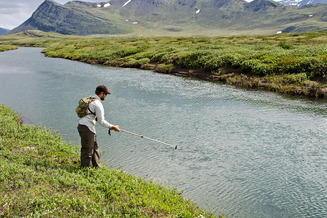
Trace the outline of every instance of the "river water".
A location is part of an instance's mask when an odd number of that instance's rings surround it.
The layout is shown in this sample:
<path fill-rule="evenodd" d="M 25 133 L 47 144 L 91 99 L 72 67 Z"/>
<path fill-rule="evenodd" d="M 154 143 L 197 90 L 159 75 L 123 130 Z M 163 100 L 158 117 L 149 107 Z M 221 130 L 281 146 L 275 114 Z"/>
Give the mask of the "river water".
<path fill-rule="evenodd" d="M 327 122 L 326 101 L 287 97 L 265 92 L 243 90 L 220 84 L 173 76 L 135 69 L 114 68 L 88 64 L 57 58 L 46 58 L 41 52 L 42 48 L 21 48 L 17 50 L 0 53 L 0 103 L 11 107 L 22 115 L 25 123 L 38 124 L 59 131 L 63 139 L 79 147 L 79 137 L 76 129 L 78 120 L 75 114 L 75 109 L 80 98 L 93 94 L 96 86 L 102 84 L 107 85 L 112 93 L 103 103 L 108 121 L 124 129 L 179 146 L 177 150 L 154 142 L 121 132 L 108 136 L 106 130 L 97 124 L 98 141 L 102 152 L 102 161 L 110 167 L 120 168 L 134 175 L 172 186 L 183 192 L 183 196 L 189 198 L 203 208 L 210 209 L 213 213 L 231 217 L 327 217 Z"/>

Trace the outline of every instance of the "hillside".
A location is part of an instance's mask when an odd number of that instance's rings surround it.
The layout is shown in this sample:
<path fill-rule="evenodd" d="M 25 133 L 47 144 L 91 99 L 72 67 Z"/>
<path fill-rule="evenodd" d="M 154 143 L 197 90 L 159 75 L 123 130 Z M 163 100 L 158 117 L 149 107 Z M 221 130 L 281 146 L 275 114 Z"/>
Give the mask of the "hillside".
<path fill-rule="evenodd" d="M 2 35 L 8 32 L 10 30 L 5 29 L 0 27 L 0 35 Z"/>
<path fill-rule="evenodd" d="M 27 30 L 39 30 L 47 32 L 55 32 L 70 35 L 111 34 L 122 34 L 131 33 L 139 35 L 204 35 L 245 34 L 259 34 L 276 33 L 277 31 L 288 32 L 301 32 L 323 30 L 327 30 L 327 4 L 311 5 L 302 7 L 286 6 L 271 0 L 255 0 L 249 3 L 243 0 L 137 0 L 127 1 L 113 0 L 109 2 L 93 3 L 74 1 L 62 5 L 52 0 L 45 0 L 27 21 L 8 33 L 11 34 Z"/>

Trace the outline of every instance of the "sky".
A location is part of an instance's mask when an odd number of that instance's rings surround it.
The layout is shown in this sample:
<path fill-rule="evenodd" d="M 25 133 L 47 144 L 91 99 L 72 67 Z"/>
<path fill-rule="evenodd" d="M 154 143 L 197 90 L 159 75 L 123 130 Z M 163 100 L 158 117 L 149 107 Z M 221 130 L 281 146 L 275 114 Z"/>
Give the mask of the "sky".
<path fill-rule="evenodd" d="M 40 5 L 45 1 L 43 0 L 0 0 L 0 27 L 3 28 L 11 30 L 12 29 L 18 26 L 28 19 L 38 7 Z M 55 0 L 57 3 L 64 4 L 71 0 Z M 103 2 L 106 0 L 87 0 L 87 2 Z"/>
<path fill-rule="evenodd" d="M 44 2 L 44 0 L 0 0 L 0 27 L 3 28 L 11 30 L 12 29 L 18 26 L 28 19 L 38 7 L 38 6 Z M 71 0 L 55 0 L 57 3 L 64 4 Z M 84 1 L 91 2 L 104 2 L 107 0 L 86 0 Z M 246 1 L 250 1 L 252 0 L 248 0 Z"/>

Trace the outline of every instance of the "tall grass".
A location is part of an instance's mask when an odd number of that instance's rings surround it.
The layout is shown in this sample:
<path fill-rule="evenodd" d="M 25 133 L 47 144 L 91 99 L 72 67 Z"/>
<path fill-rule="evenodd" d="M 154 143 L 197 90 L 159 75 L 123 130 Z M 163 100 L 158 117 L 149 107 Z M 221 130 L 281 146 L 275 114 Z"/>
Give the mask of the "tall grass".
<path fill-rule="evenodd" d="M 150 181 L 146 181 L 141 178 L 132 176 L 120 170 L 103 167 L 103 170 L 89 169 L 80 169 L 79 151 L 76 147 L 61 140 L 60 135 L 42 127 L 23 124 L 19 116 L 9 108 L 4 105 L 0 104 L 0 206 L 0 217 L 7 217 L 137 217 L 214 217 L 211 213 L 199 209 L 196 204 L 185 198 L 176 189 L 156 184 Z"/>

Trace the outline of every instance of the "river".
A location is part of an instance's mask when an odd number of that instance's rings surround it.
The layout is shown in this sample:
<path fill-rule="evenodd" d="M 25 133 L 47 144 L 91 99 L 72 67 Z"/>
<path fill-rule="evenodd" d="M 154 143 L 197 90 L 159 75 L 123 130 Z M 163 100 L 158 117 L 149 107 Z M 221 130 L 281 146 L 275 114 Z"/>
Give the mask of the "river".
<path fill-rule="evenodd" d="M 0 53 L 0 103 L 11 107 L 22 115 L 25 123 L 38 124 L 59 131 L 63 139 L 76 146 L 80 145 L 77 130 L 77 119 L 75 109 L 80 98 L 93 94 L 96 86 L 102 84 L 107 85 L 112 94 L 103 101 L 107 120 L 114 124 L 118 124 L 121 128 L 178 146 L 177 150 L 130 134 L 113 132 L 110 137 L 106 130 L 97 124 L 98 141 L 102 152 L 102 161 L 109 167 L 120 168 L 132 174 L 174 187 L 201 207 L 209 209 L 214 213 L 230 217 L 327 217 L 327 124 L 326 101 L 301 98 L 293 98 L 265 92 L 240 89 L 221 84 L 174 76 L 136 69 L 116 68 L 93 65 L 57 58 L 45 58 L 41 48 L 20 48 L 17 50 Z"/>

